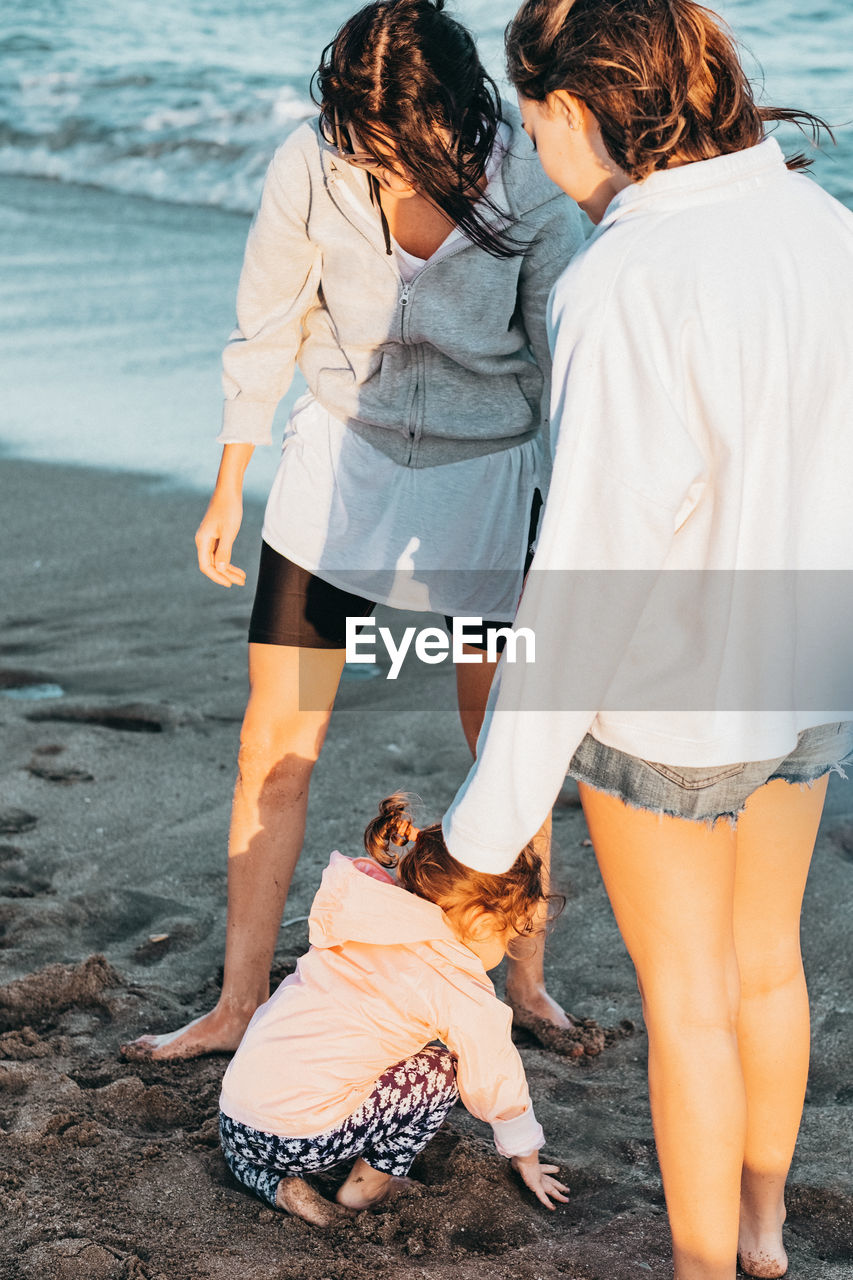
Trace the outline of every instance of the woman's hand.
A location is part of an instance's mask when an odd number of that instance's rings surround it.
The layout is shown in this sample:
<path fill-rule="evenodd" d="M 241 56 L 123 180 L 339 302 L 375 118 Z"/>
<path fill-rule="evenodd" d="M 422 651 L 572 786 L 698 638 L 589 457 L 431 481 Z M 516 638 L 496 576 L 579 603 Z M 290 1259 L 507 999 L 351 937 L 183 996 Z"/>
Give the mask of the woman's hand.
<path fill-rule="evenodd" d="M 202 573 L 213 581 L 229 588 L 233 585 L 244 585 L 246 578 L 245 571 L 231 564 L 232 547 L 242 521 L 242 499 L 239 494 L 221 491 L 217 488 L 195 536 L 199 567 Z"/>
<path fill-rule="evenodd" d="M 564 1203 L 568 1202 L 568 1188 L 550 1175 L 559 1172 L 559 1166 L 540 1166 L 538 1151 L 526 1156 L 515 1156 L 511 1158 L 512 1166 L 521 1177 L 526 1186 L 534 1193 L 541 1203 L 551 1210 L 556 1209 L 549 1196 Z"/>
<path fill-rule="evenodd" d="M 231 564 L 232 547 L 241 526 L 243 512 L 242 497 L 243 476 L 254 449 L 251 444 L 229 443 L 224 445 L 216 485 L 207 510 L 195 536 L 199 567 L 202 573 L 213 581 L 227 587 L 245 584 L 246 572 Z"/>

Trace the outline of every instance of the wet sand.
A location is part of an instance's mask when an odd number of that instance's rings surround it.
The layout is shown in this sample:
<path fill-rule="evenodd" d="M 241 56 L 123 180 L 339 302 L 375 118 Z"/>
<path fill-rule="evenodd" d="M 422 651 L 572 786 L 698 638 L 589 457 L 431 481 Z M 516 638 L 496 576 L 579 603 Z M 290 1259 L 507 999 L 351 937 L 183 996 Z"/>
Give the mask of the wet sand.
<path fill-rule="evenodd" d="M 220 453 L 215 437 L 221 412 L 220 351 L 234 323 L 235 294 L 249 218 L 213 208 L 176 205 L 79 186 L 0 174 L 0 322 L 5 336 L 0 361 L 3 398 L 0 408 L 0 436 L 4 449 L 25 458 L 168 474 L 195 488 L 212 485 Z M 259 450 L 247 474 L 247 491 L 265 496 L 274 473 L 276 450 Z M 278 413 L 281 424 L 304 383 L 298 374 Z"/>
<path fill-rule="evenodd" d="M 556 812 L 556 881 L 570 900 L 548 944 L 550 989 L 576 1013 L 621 1030 L 599 1057 L 573 1057 L 518 1035 L 550 1154 L 572 1189 L 571 1202 L 550 1215 L 523 1190 L 491 1146 L 487 1130 L 458 1107 L 413 1171 L 422 1185 L 395 1205 L 326 1232 L 274 1213 L 236 1186 L 218 1152 L 214 1119 L 224 1056 L 172 1066 L 121 1062 L 116 1047 L 136 1031 L 168 1029 L 207 1009 L 217 990 L 225 906 L 224 847 L 238 729 L 245 696 L 245 632 L 260 520 L 260 509 L 249 506 L 235 559 L 251 571 L 247 591 L 217 589 L 193 568 L 192 536 L 205 499 L 145 477 L 6 460 L 0 468 L 2 525 L 0 695 L 0 1124 L 3 1128 L 1 1261 L 7 1280 L 183 1280 L 240 1276 L 248 1280 L 553 1280 L 614 1280 L 667 1275 L 667 1229 L 649 1122 L 638 995 L 586 839 L 584 822 L 570 789 Z M 808 1103 L 791 1182 L 787 1241 L 795 1280 L 847 1280 L 853 1272 L 853 1085 L 853 1022 L 848 921 L 853 869 L 853 787 L 833 778 L 805 908 L 804 937 L 814 1014 L 814 1055 Z M 280 936 L 275 973 L 285 974 L 308 941 L 302 921 L 331 848 L 357 853 L 360 830 L 381 796 L 399 785 L 422 796 L 425 816 L 439 814 L 467 768 L 467 752 L 456 718 L 450 672 L 423 667 L 396 687 L 381 679 L 345 681 L 312 791 L 307 841 Z M 64 696 L 28 701 L 5 696 L 23 684 L 58 684 Z"/>

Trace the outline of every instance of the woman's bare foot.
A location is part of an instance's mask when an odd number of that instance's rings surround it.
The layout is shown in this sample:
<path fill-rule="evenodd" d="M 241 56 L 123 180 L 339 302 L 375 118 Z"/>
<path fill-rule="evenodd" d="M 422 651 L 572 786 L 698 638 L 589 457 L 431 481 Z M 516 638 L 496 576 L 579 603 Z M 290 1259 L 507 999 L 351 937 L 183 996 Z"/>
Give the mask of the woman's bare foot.
<path fill-rule="evenodd" d="M 761 1174 L 745 1166 L 742 1172 L 738 1242 L 738 1259 L 743 1270 L 747 1275 L 765 1280 L 776 1280 L 787 1273 L 788 1259 L 783 1245 L 782 1230 L 786 1215 L 784 1200 L 784 1175 Z"/>
<path fill-rule="evenodd" d="M 375 1170 L 359 1157 L 356 1161 L 346 1180 L 339 1189 L 336 1196 L 337 1203 L 344 1208 L 357 1211 L 377 1205 L 389 1199 L 414 1184 L 412 1179 L 392 1175 Z"/>
<path fill-rule="evenodd" d="M 550 995 L 542 984 L 524 985 L 517 981 L 512 983 L 508 978 L 506 985 L 506 1000 L 516 1015 L 521 1015 L 517 1019 L 522 1025 L 525 1012 L 535 1018 L 550 1023 L 562 1030 L 569 1030 L 576 1024 L 572 1019 Z"/>
<path fill-rule="evenodd" d="M 748 1214 L 742 1201 L 738 1243 L 738 1259 L 741 1267 L 746 1275 L 764 1280 L 777 1280 L 785 1275 L 788 1269 L 788 1258 L 782 1242 L 782 1224 L 785 1215 L 783 1209 L 778 1223 L 762 1224 Z"/>
<path fill-rule="evenodd" d="M 738 1261 L 745 1275 L 763 1280 L 777 1280 L 787 1274 L 788 1260 L 786 1252 L 780 1244 L 767 1248 L 750 1244 L 749 1246 L 741 1245 L 738 1250 Z"/>
<path fill-rule="evenodd" d="M 223 1008 L 218 1004 L 214 1009 L 173 1032 L 158 1034 L 146 1034 L 120 1047 L 120 1052 L 127 1060 L 181 1060 L 217 1053 L 234 1053 L 257 1006 L 238 1009 L 233 1007 Z"/>
<path fill-rule="evenodd" d="M 277 1188 L 276 1199 L 279 1208 L 315 1226 L 328 1227 L 346 1215 L 345 1209 L 329 1201 L 302 1179 L 295 1177 L 282 1178 Z"/>

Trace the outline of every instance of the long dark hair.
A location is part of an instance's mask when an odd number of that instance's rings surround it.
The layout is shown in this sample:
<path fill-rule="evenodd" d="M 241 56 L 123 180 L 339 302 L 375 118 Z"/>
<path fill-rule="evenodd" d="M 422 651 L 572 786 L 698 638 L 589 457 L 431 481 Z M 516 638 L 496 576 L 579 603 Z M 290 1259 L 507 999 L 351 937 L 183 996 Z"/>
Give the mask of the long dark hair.
<path fill-rule="evenodd" d="M 403 170 L 415 189 L 445 213 L 474 243 L 495 257 L 506 258 L 523 253 L 525 248 L 489 220 L 501 211 L 481 196 L 480 187 L 502 117 L 499 90 L 481 64 L 473 38 L 464 26 L 443 12 L 445 0 L 373 0 L 347 21 L 324 51 L 311 90 L 321 110 L 321 130 L 329 142 L 335 141 L 335 121 L 354 127 L 360 145 L 387 166 L 389 137 Z M 446 130 L 450 137 L 445 144 L 438 129 Z"/>
<path fill-rule="evenodd" d="M 675 159 L 684 163 L 738 151 L 762 141 L 766 121 L 790 121 L 818 138 L 821 128 L 834 135 L 825 121 L 802 110 L 758 106 L 728 29 L 718 15 L 692 0 L 526 0 L 506 32 L 507 65 L 511 81 L 522 96 L 540 102 L 560 88 L 582 101 L 597 119 L 608 155 L 636 182 Z M 786 160 L 789 168 L 804 168 L 812 162 L 800 153 Z"/>

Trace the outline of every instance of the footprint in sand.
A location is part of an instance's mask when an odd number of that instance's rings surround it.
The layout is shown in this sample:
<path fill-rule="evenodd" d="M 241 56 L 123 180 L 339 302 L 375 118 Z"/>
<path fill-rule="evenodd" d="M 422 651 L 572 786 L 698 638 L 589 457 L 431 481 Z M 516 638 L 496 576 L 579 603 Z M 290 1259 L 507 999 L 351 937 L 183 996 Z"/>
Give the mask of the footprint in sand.
<path fill-rule="evenodd" d="M 34 864 L 32 858 L 16 846 L 3 843 L 0 847 L 0 896 L 8 898 L 32 898 L 52 891 L 52 879 L 53 869 L 42 860 Z"/>
<path fill-rule="evenodd" d="M 0 897 L 15 899 L 31 899 L 51 892 L 51 882 L 41 877 L 28 875 L 25 871 L 16 877 L 8 877 L 5 873 L 0 879 Z"/>
<path fill-rule="evenodd" d="M 162 733 L 180 725 L 197 722 L 201 718 L 197 714 L 179 710 L 167 705 L 140 703 L 110 705 L 84 704 L 66 704 L 53 706 L 28 713 L 27 719 L 33 722 L 67 722 L 93 725 L 116 731 L 140 733 Z"/>
<path fill-rule="evenodd" d="M 26 767 L 31 776 L 47 781 L 64 785 L 70 785 L 77 782 L 95 782 L 94 775 L 81 768 L 55 764 L 33 757 Z"/>
<path fill-rule="evenodd" d="M 66 749 L 63 744 L 49 743 L 34 748 L 31 759 L 26 767 L 31 775 L 45 780 L 66 785 L 76 782 L 91 782 L 95 780 L 93 775 L 86 770 L 78 767 L 56 764 L 56 757 L 62 754 Z"/>
<path fill-rule="evenodd" d="M 34 1245 L 25 1252 L 21 1260 L 22 1274 L 28 1280 L 41 1280 L 45 1277 L 55 1277 L 59 1280 L 123 1280 L 127 1276 L 145 1275 L 145 1271 L 132 1265 L 139 1260 L 112 1248 L 84 1238 L 72 1238 Z"/>
<path fill-rule="evenodd" d="M 38 817 L 21 809 L 15 808 L 0 809 L 0 835 L 15 835 L 24 833 L 31 830 L 37 825 Z"/>

